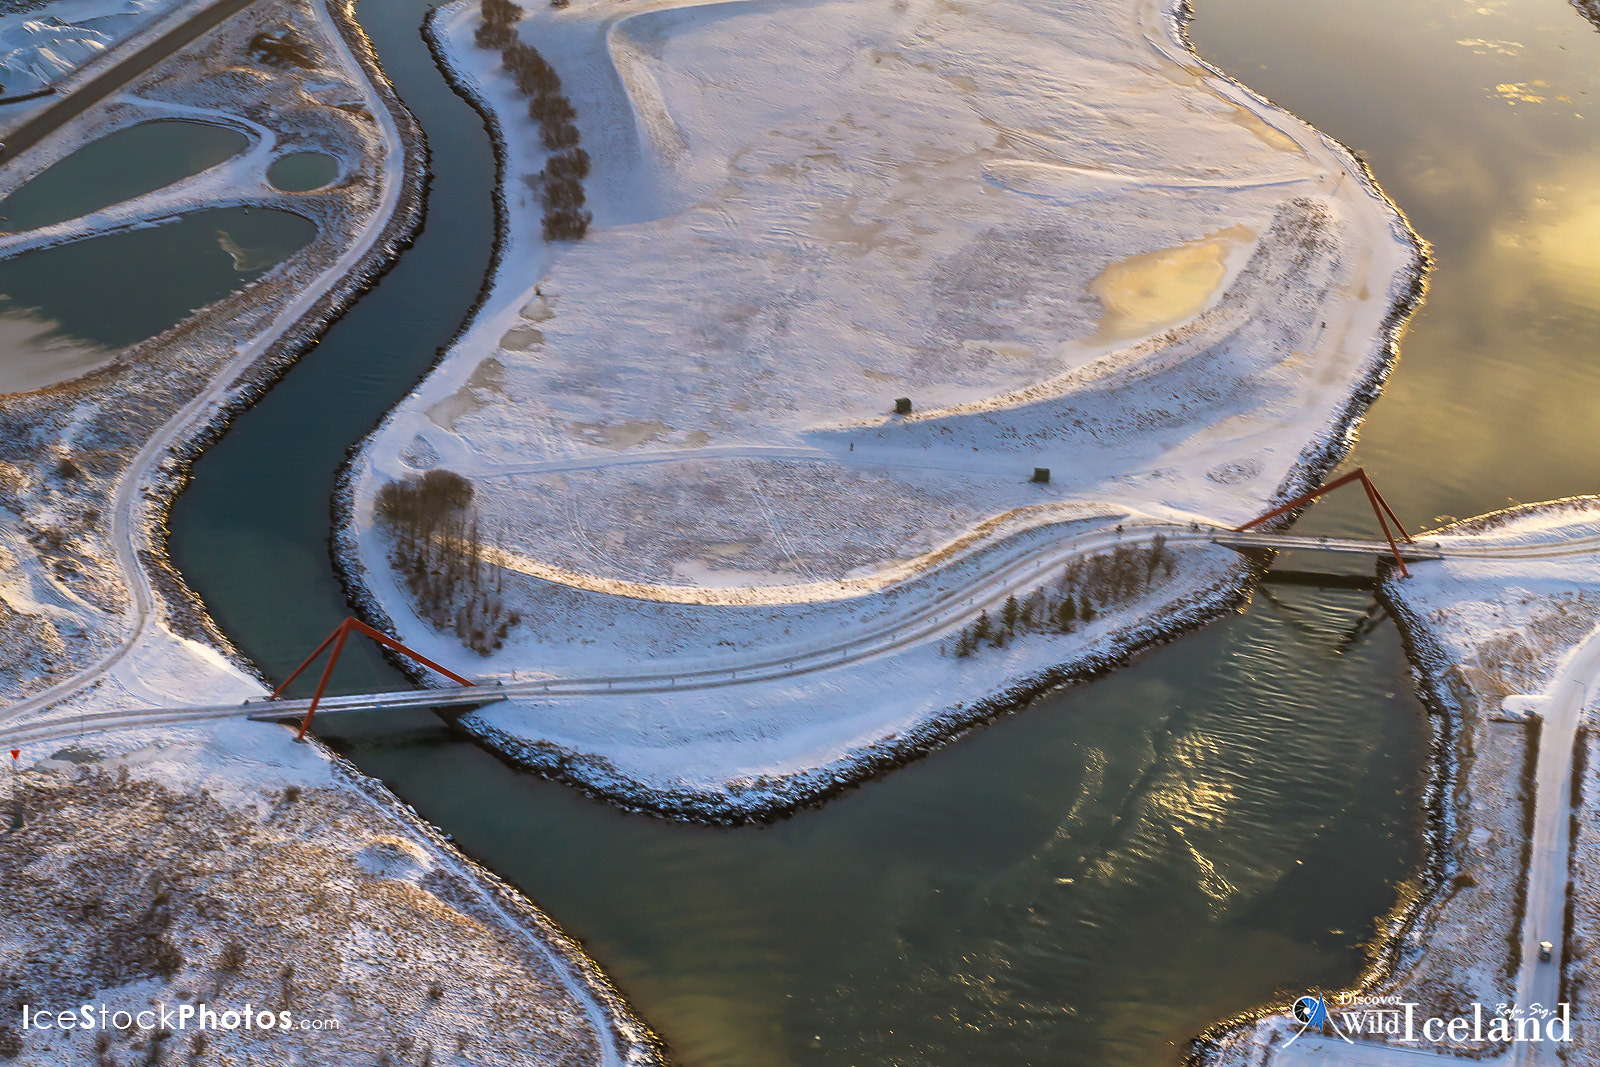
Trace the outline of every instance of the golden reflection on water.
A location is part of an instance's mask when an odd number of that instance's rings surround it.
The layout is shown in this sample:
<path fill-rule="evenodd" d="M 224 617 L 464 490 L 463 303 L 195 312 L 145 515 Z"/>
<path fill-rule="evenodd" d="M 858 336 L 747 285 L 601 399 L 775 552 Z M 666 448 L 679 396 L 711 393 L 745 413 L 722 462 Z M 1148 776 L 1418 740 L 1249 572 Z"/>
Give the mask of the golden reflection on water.
<path fill-rule="evenodd" d="M 1357 149 L 1436 255 L 1426 298 L 1402 338 L 1400 362 L 1365 424 L 1350 463 L 1365 466 L 1408 522 L 1426 524 L 1446 515 L 1465 516 L 1520 502 L 1600 491 L 1600 471 L 1587 444 L 1600 411 L 1600 112 L 1600 34 L 1567 4 L 1533 0 L 1462 3 L 1451 0 L 1348 0 L 1347 4 L 1307 7 L 1268 0 L 1202 0 L 1193 33 L 1203 55 L 1240 74 L 1253 88 Z M 1301 521 L 1308 533 L 1350 532 L 1367 528 L 1359 507 L 1334 500 Z M 1231 26 L 1252 28 L 1232 41 L 1208 33 L 1224 17 Z"/>
<path fill-rule="evenodd" d="M 1552 286 L 1568 299 L 1586 307 L 1600 310 L 1600 154 L 1571 163 L 1550 179 L 1534 184 L 1520 226 L 1506 220 L 1494 230 L 1494 242 L 1508 263 L 1507 284 L 1527 297 L 1534 283 Z"/>

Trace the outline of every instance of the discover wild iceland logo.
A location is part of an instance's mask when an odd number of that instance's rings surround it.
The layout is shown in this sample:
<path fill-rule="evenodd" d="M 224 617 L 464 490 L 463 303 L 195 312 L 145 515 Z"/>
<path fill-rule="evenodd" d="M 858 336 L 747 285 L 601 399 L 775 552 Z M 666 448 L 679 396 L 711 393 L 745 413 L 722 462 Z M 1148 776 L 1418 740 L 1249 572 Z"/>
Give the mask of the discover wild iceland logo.
<path fill-rule="evenodd" d="M 1321 994 L 1306 994 L 1295 1000 L 1288 1010 L 1296 1029 L 1285 1047 L 1309 1034 L 1335 1037 L 1351 1045 L 1358 1039 L 1377 1040 L 1401 1044 L 1510 1045 L 1535 1042 L 1571 1043 L 1570 1004 L 1565 1002 L 1550 1006 L 1534 1004 L 1527 1008 L 1503 1003 L 1489 1007 L 1474 1001 L 1470 1013 L 1451 1017 L 1420 1014 L 1420 1002 L 1406 1001 L 1397 996 L 1366 996 L 1342 993 L 1332 1009 Z"/>

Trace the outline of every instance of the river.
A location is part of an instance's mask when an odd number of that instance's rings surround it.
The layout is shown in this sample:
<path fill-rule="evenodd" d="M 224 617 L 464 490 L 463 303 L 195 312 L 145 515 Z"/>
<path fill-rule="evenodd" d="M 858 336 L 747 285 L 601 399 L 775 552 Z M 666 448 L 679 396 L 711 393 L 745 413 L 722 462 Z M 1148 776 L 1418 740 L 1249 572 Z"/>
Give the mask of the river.
<path fill-rule="evenodd" d="M 1269 584 L 1241 612 L 1097 682 L 1056 694 L 825 806 L 765 828 L 712 829 L 623 814 L 510 767 L 430 719 L 342 724 L 326 738 L 528 894 L 584 942 L 684 1065 L 1147 1064 L 1175 1061 L 1185 1040 L 1209 1022 L 1285 990 L 1344 983 L 1358 971 L 1375 924 L 1422 861 L 1421 773 L 1430 734 L 1393 627 L 1364 591 Z M 1402 361 L 1355 450 L 1408 524 L 1600 488 L 1600 471 L 1580 443 L 1595 420 L 1600 326 L 1600 37 L 1562 0 L 1349 0 L 1336 6 L 1261 0 L 1201 0 L 1192 36 L 1205 57 L 1359 150 L 1438 255 L 1427 304 L 1405 336 Z M 492 158 L 480 123 L 439 77 L 417 33 L 426 0 L 363 0 L 358 10 L 386 68 L 427 132 L 436 169 L 424 232 L 395 268 L 200 461 L 171 521 L 174 560 L 226 631 L 267 673 L 280 676 L 348 611 L 327 558 L 330 488 L 344 453 L 422 374 L 466 313 L 490 256 Z M 1324 534 L 1367 529 L 1359 498 L 1320 505 L 1301 526 Z M 377 656 L 358 648 L 338 678 L 348 689 L 398 680 Z"/>

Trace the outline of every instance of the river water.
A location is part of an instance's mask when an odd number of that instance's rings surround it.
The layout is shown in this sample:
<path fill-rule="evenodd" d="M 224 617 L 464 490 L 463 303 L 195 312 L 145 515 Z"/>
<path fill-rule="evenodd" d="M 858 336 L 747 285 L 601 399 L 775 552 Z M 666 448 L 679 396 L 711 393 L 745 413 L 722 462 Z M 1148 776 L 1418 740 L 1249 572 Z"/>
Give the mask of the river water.
<path fill-rule="evenodd" d="M 722 830 L 626 815 L 506 766 L 425 716 L 404 724 L 343 721 L 328 739 L 533 898 L 586 945 L 685 1065 L 1157 1064 L 1177 1059 L 1183 1041 L 1211 1020 L 1287 991 L 1350 980 L 1378 918 L 1422 860 L 1420 794 L 1428 731 L 1392 625 L 1362 591 L 1270 584 L 1244 610 L 1097 682 L 1051 696 L 877 782 L 771 827 Z M 1561 0 L 1352 0 L 1328 6 L 1267 0 L 1200 0 L 1193 36 L 1203 55 L 1361 151 L 1439 254 L 1428 303 L 1404 340 L 1404 357 L 1356 452 L 1408 523 L 1600 488 L 1583 432 L 1594 422 L 1600 330 L 1600 161 L 1593 132 L 1600 121 L 1600 38 Z M 397 265 L 201 462 L 172 519 L 174 559 L 227 632 L 271 675 L 283 675 L 347 610 L 327 560 L 329 490 L 342 455 L 422 373 L 466 312 L 489 258 L 491 158 L 480 124 L 438 77 L 417 33 L 424 0 L 389 0 L 357 9 L 391 76 L 429 134 L 436 169 L 425 232 Z M 1318 533 L 1368 529 L 1356 501 L 1323 504 L 1301 524 Z M 338 680 L 349 688 L 398 681 L 378 657 L 354 645 Z"/>

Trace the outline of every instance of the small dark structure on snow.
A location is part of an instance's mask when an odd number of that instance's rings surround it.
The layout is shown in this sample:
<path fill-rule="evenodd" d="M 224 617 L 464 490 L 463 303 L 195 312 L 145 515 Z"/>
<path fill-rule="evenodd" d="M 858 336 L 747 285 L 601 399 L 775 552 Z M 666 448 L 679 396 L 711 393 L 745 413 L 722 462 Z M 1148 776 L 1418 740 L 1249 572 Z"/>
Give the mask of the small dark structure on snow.
<path fill-rule="evenodd" d="M 910 398 L 906 397 L 901 397 L 894 400 L 894 413 L 897 415 L 906 415 L 912 413 L 912 403 Z"/>
<path fill-rule="evenodd" d="M 1031 480 L 1034 483 L 1047 484 L 1050 482 L 1050 468 L 1035 467 Z"/>

